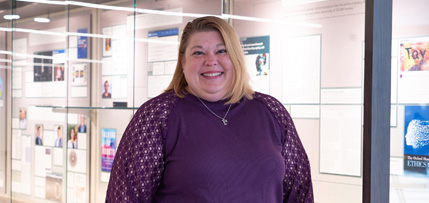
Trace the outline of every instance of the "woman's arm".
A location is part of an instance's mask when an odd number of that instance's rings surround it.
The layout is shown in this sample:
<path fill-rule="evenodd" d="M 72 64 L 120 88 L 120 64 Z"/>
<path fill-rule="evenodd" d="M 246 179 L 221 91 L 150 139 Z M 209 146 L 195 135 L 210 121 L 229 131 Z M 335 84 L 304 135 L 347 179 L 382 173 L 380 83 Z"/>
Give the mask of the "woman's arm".
<path fill-rule="evenodd" d="M 164 167 L 164 156 L 165 152 L 164 145 L 164 134 L 168 117 L 171 112 L 177 98 L 168 92 L 147 102 L 140 107 L 129 124 L 122 137 L 113 164 L 106 196 L 106 202 L 151 202 L 154 195 L 160 184 Z"/>
<path fill-rule="evenodd" d="M 299 202 L 312 203 L 314 202 L 310 165 L 307 155 L 300 140 L 292 120 L 288 112 L 285 109 L 286 117 L 286 123 L 287 123 L 285 131 L 284 143 L 282 149 L 282 154 L 284 158 L 285 164 L 285 175 L 283 184 L 284 198 L 284 202 L 293 203 Z"/>

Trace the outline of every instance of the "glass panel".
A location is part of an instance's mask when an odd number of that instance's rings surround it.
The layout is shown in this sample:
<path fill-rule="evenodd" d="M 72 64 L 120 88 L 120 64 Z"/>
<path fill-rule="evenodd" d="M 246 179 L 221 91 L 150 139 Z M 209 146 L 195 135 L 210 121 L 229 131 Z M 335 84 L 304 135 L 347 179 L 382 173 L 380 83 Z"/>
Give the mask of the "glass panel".
<path fill-rule="evenodd" d="M 390 188 L 390 202 L 426 202 L 429 198 L 428 183 L 429 171 L 429 144 L 428 140 L 429 134 L 429 113 L 428 109 L 429 101 L 429 25 L 427 8 L 429 7 L 429 2 L 425 1 L 415 1 L 411 2 L 402 0 L 393 0 L 392 60 L 392 86 L 391 127 Z"/>
<path fill-rule="evenodd" d="M 170 81 L 177 62 L 177 49 L 181 33 L 187 22 L 199 16 L 208 15 L 220 16 L 232 24 L 242 41 L 247 65 L 255 90 L 274 96 L 286 106 L 292 116 L 311 163 L 315 202 L 362 202 L 362 125 L 364 18 L 364 1 L 356 0 L 331 1 L 289 0 L 187 0 L 183 1 L 169 0 L 162 1 L 152 0 L 90 0 L 86 1 L 70 1 L 16 2 L 14 12 L 21 18 L 12 22 L 0 18 L 0 82 L 6 83 L 7 61 L 12 58 L 10 88 L 3 87 L 0 97 L 0 115 L 6 115 L 6 101 L 3 90 L 11 89 L 11 118 L 0 118 L 0 163 L 6 163 L 6 119 L 10 119 L 11 173 L 6 172 L 6 164 L 0 164 L 0 194 L 5 193 L 5 188 L 10 186 L 12 199 L 30 202 L 104 202 L 114 154 L 127 125 L 135 111 L 141 104 L 159 94 L 166 88 Z M 394 43 L 392 59 L 392 85 L 392 116 L 392 156 L 392 166 L 396 164 L 396 172 L 392 172 L 392 196 L 402 200 L 416 192 L 427 198 L 422 190 L 427 184 L 426 169 L 410 170 L 411 176 L 403 168 L 406 144 L 404 136 L 406 113 L 426 112 L 420 105 L 428 103 L 420 93 L 418 98 L 409 89 L 421 90 L 426 84 L 421 70 L 418 75 L 405 74 L 405 67 L 414 69 L 415 57 L 426 53 L 419 42 L 427 42 L 427 12 L 402 11 L 409 4 L 398 0 L 394 12 Z M 400 80 L 411 76 L 413 83 Z M 6 183 L 6 175 L 10 176 L 10 183 Z M 421 83 L 415 84 L 416 79 L 422 79 Z M 409 51 L 411 59 L 405 59 Z M 12 13 L 10 9 L 1 14 Z M 6 51 L 12 49 L 13 55 Z M 418 5 L 428 4 L 421 1 Z"/>
<path fill-rule="evenodd" d="M 246 64 L 253 81 L 253 87 L 258 91 L 269 94 L 282 101 L 290 112 L 310 160 L 314 191 L 315 202 L 362 202 L 362 131 L 363 63 L 364 19 L 365 12 L 364 1 L 347 0 L 343 1 L 303 1 L 281 0 L 275 1 L 253 0 L 233 0 L 231 21 L 242 40 L 246 56 Z"/>
<path fill-rule="evenodd" d="M 6 96 L 8 89 L 6 74 L 7 70 L 10 69 L 10 55 L 7 46 L 7 32 L 10 28 L 10 24 L 9 20 L 4 20 L 3 15 L 10 14 L 10 7 L 6 6 L 2 7 L 3 11 L 0 21 L 0 196 L 6 194 L 7 180 L 7 175 L 8 173 L 6 167 L 7 159 L 7 155 L 6 151 L 7 147 L 7 126 L 6 128 L 7 120 L 7 102 L 7 96 Z"/>
<path fill-rule="evenodd" d="M 76 18 L 68 16 L 68 6 L 53 0 L 53 4 L 39 3 L 16 2 L 15 13 L 21 17 L 12 24 L 14 29 L 11 35 L 11 42 L 13 50 L 12 81 L 12 101 L 11 110 L 12 118 L 11 149 L 12 153 L 11 160 L 11 174 L 10 183 L 11 195 L 13 200 L 28 202 L 66 202 L 74 193 L 68 192 L 75 182 L 68 181 L 70 175 L 71 150 L 67 149 L 68 132 L 71 115 L 66 108 L 54 109 L 50 106 L 60 106 L 65 107 L 71 103 L 69 89 L 70 84 L 68 39 L 69 25 Z M 78 162 L 87 165 L 89 153 L 82 155 L 78 153 Z M 88 184 L 87 179 L 80 180 L 85 188 Z M 82 196 L 87 197 L 87 189 Z"/>

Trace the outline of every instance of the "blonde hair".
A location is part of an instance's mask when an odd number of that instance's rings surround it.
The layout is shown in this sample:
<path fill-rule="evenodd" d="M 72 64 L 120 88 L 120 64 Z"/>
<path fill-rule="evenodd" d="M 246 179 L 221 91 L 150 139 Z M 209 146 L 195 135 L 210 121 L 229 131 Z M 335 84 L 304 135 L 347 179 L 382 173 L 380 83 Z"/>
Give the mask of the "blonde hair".
<path fill-rule="evenodd" d="M 246 69 L 243 50 L 242 50 L 240 41 L 238 36 L 230 25 L 225 21 L 217 17 L 209 16 L 193 19 L 191 22 L 188 22 L 183 31 L 179 47 L 178 59 L 175 71 L 171 82 L 165 92 L 173 90 L 177 96 L 183 98 L 186 93 L 186 88 L 188 85 L 184 75 L 181 61 L 192 35 L 198 32 L 216 31 L 220 33 L 225 43 L 226 49 L 233 66 L 234 72 L 234 76 L 231 87 L 223 99 L 229 99 L 226 104 L 239 102 L 243 96 L 252 100 L 254 92 L 250 86 L 249 81 L 249 75 Z"/>

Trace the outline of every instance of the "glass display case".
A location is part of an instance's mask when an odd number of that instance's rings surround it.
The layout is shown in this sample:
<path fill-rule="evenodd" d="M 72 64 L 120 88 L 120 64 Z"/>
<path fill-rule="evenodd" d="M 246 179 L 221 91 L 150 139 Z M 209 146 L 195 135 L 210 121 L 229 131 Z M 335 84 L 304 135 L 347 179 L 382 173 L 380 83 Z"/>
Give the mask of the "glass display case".
<path fill-rule="evenodd" d="M 6 124 L 7 118 L 6 114 L 7 110 L 7 90 L 8 84 L 7 75 L 7 71 L 10 59 L 7 58 L 5 53 L 7 49 L 7 45 L 6 32 L 0 30 L 0 194 L 6 194 L 7 180 L 7 171 L 6 167 L 7 159 L 7 144 L 6 139 L 7 129 Z M 3 27 L 7 30 L 8 26 L 6 23 Z"/>
<path fill-rule="evenodd" d="M 310 161 L 315 202 L 362 202 L 362 190 L 363 130 L 365 1 L 353 0 L 334 1 L 258 0 L 117 0 L 63 1 L 15 0 L 7 5 L 0 1 L 0 160 L 0 197 L 26 202 L 104 202 L 112 164 L 118 146 L 129 121 L 140 105 L 161 93 L 168 85 L 176 68 L 179 41 L 186 23 L 197 17 L 211 15 L 223 18 L 232 25 L 240 37 L 253 90 L 274 96 L 283 103 L 291 114 Z M 429 136 L 426 126 L 429 121 L 426 64 L 429 57 L 429 24 L 423 9 L 428 7 L 425 1 L 411 4 L 401 0 L 395 0 L 393 6 L 391 138 L 391 202 L 423 201 L 429 197 L 426 165 L 429 155 L 424 138 Z M 420 126 L 420 134 L 409 135 L 411 126 Z"/>
<path fill-rule="evenodd" d="M 429 87 L 429 59 L 429 21 L 426 20 L 428 15 L 425 10 L 429 6 L 429 2 L 425 1 L 417 1 L 409 2 L 401 0 L 394 0 L 393 5 L 392 54 L 392 98 L 391 123 L 390 178 L 390 192 L 391 202 L 426 202 L 429 197 L 429 192 L 427 189 L 429 185 L 428 179 L 429 175 L 429 151 L 427 139 L 429 135 L 429 113 L 428 109 L 429 101 L 428 93 Z"/>

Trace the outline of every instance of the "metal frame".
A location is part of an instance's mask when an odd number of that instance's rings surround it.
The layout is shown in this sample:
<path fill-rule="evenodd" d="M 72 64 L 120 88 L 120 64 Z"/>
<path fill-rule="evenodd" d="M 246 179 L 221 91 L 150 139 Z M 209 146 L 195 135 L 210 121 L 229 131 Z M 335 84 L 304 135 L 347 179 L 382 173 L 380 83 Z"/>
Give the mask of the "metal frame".
<path fill-rule="evenodd" d="M 390 114 L 391 80 L 391 52 L 392 30 L 392 0 L 366 0 L 365 23 L 365 66 L 364 89 L 364 119 L 363 162 L 363 202 L 368 203 L 372 202 L 377 203 L 389 203 L 390 153 Z"/>

